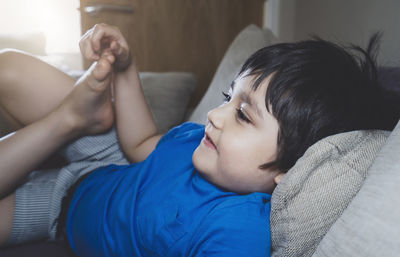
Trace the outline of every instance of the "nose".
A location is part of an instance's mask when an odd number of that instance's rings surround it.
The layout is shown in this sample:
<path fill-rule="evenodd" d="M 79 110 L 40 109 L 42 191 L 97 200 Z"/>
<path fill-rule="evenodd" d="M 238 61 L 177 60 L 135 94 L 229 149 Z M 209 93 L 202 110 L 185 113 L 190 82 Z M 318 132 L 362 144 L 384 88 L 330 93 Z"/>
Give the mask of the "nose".
<path fill-rule="evenodd" d="M 225 117 L 224 113 L 224 109 L 225 105 L 221 105 L 221 106 L 215 108 L 209 111 L 207 115 L 208 120 L 212 125 L 214 127 L 218 129 L 222 129 L 224 122 L 224 117 Z"/>

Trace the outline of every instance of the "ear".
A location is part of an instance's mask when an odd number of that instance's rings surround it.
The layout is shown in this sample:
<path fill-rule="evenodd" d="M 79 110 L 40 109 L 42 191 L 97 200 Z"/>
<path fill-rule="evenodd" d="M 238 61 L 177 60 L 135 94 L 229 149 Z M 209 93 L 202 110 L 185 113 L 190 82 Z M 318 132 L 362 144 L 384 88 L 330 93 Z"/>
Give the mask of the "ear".
<path fill-rule="evenodd" d="M 284 177 L 285 173 L 281 172 L 279 172 L 274 178 L 274 180 L 275 184 L 279 184 L 283 177 Z"/>

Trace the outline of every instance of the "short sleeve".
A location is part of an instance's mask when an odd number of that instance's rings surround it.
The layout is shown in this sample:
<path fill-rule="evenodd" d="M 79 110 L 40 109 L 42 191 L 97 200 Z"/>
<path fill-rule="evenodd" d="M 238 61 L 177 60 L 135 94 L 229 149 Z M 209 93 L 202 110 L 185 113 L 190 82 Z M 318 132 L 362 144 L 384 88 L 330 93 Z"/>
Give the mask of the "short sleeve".
<path fill-rule="evenodd" d="M 184 123 L 179 126 L 173 128 L 166 133 L 160 140 L 157 145 L 157 147 L 171 140 L 171 139 L 175 139 L 177 138 L 190 136 L 193 132 L 197 132 L 201 131 L 201 133 L 204 133 L 204 125 L 199 124 L 190 122 L 185 122 L 187 123 Z"/>
<path fill-rule="evenodd" d="M 243 205 L 232 206 L 215 211 L 207 217 L 194 237 L 192 242 L 197 242 L 197 246 L 193 247 L 190 256 L 205 256 L 209 257 L 234 256 L 242 256 L 263 257 L 270 256 L 270 249 L 271 243 L 269 221 L 269 202 L 268 204 L 267 211 L 263 210 L 260 211 L 259 205 L 254 204 L 253 206 L 247 204 Z"/>

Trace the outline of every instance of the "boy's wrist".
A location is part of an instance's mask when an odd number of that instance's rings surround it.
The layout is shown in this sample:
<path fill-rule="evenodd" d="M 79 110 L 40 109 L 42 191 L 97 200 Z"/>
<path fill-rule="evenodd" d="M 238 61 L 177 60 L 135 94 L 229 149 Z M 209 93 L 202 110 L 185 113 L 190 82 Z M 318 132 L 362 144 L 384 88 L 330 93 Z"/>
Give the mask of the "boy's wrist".
<path fill-rule="evenodd" d="M 115 71 L 119 72 L 123 72 L 129 68 L 133 63 L 133 59 L 130 50 L 127 56 L 124 60 L 119 60 L 117 59 L 116 63 L 115 61 L 114 67 Z"/>

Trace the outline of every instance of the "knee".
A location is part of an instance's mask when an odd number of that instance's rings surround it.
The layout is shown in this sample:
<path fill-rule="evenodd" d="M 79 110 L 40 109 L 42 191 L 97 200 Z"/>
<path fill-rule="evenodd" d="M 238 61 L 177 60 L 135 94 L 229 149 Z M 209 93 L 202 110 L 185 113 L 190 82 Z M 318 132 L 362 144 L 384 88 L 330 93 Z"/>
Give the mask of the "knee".
<path fill-rule="evenodd" d="M 22 59 L 24 54 L 15 50 L 11 49 L 3 49 L 1 50 L 0 51 L 0 86 L 3 86 L 11 83 L 21 76 L 21 72 L 19 71 L 18 67 L 21 67 L 23 61 Z"/>
<path fill-rule="evenodd" d="M 6 48 L 4 49 L 0 49 L 0 61 L 1 59 L 0 65 L 5 66 L 7 66 L 9 61 L 13 62 L 16 59 L 23 55 L 27 55 L 26 54 L 20 51 L 15 49 Z"/>

